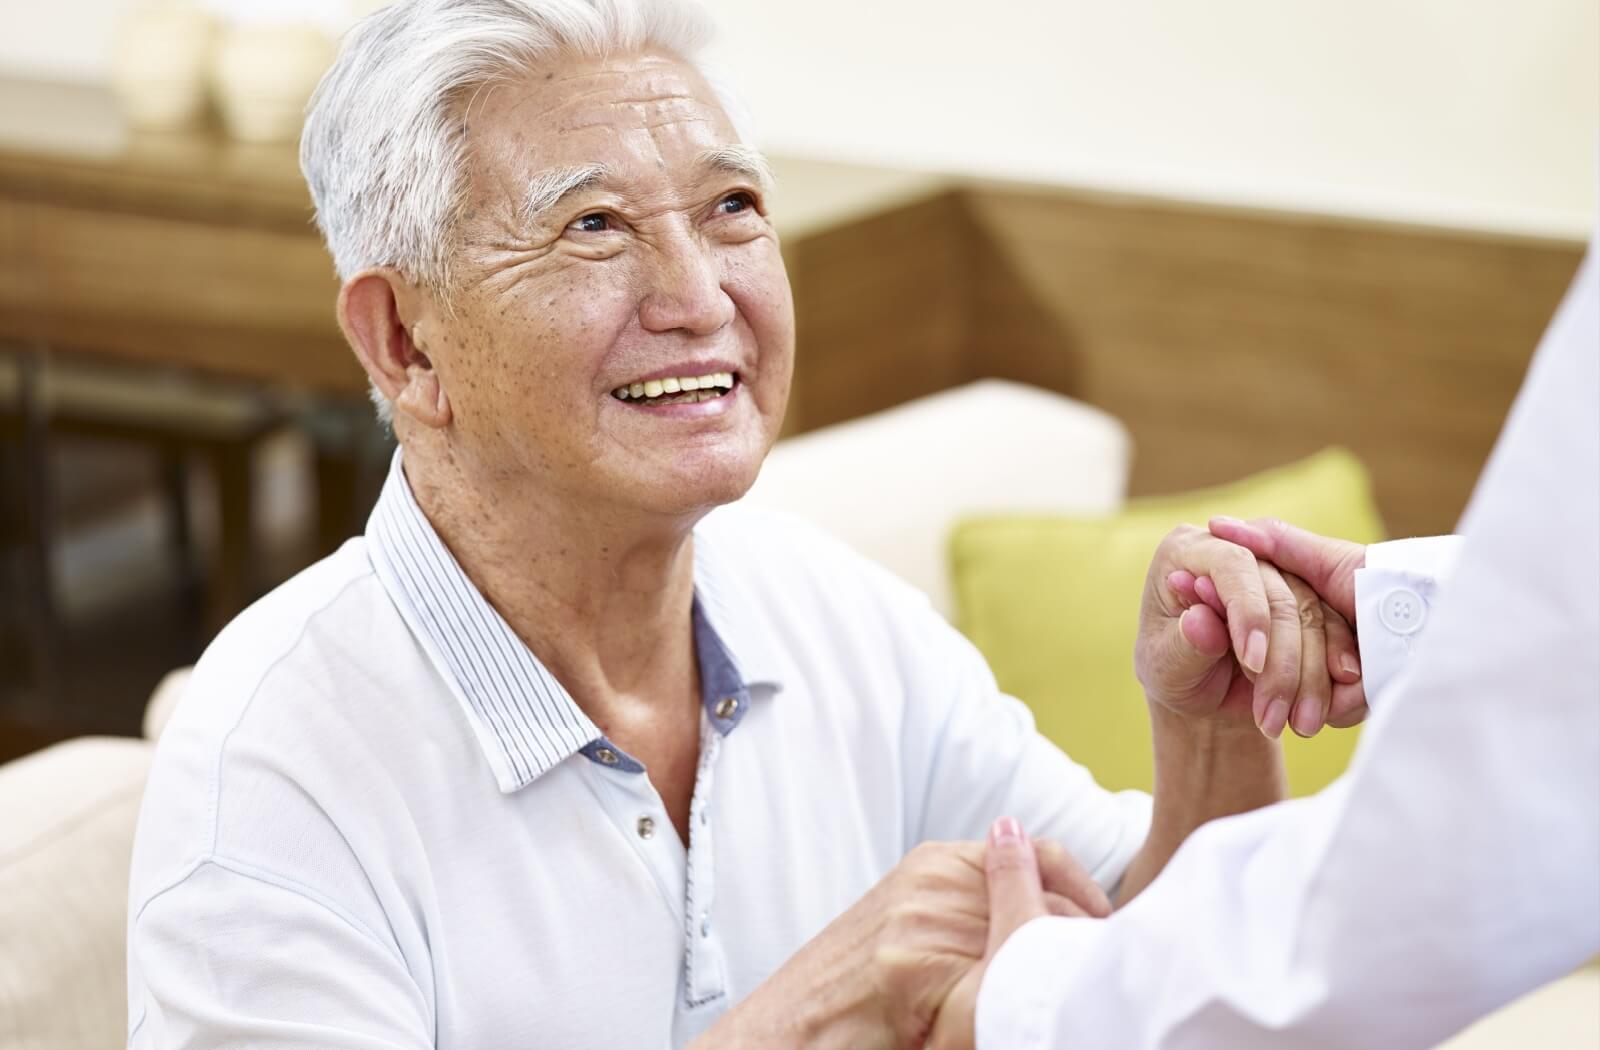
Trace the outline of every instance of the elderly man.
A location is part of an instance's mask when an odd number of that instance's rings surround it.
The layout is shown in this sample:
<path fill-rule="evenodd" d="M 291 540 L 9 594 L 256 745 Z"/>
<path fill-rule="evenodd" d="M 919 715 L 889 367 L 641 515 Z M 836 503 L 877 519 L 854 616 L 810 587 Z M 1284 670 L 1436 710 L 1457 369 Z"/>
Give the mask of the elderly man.
<path fill-rule="evenodd" d="M 997 816 L 1014 813 L 1038 839 L 1048 907 L 1062 915 L 1106 914 L 1106 889 L 1131 899 L 1197 825 L 1283 796 L 1278 734 L 1357 722 L 1366 709 L 1351 631 L 1303 582 L 1198 529 L 1178 529 L 1156 554 L 1145 596 L 1137 669 L 1148 693 L 1157 766 L 1156 796 L 1108 793 L 1036 732 L 1022 705 L 1000 695 L 980 657 L 913 592 L 800 523 L 721 507 L 746 491 L 780 428 L 794 347 L 791 298 L 768 210 L 766 169 L 696 57 L 707 33 L 701 13 L 673 0 L 401 0 L 355 28 L 312 103 L 302 161 L 343 286 L 337 316 L 391 418 L 401 448 L 366 532 L 247 611 L 210 646 L 160 747 L 135 846 L 128 930 L 131 1046 L 382 1047 L 917 1045 L 931 1029 L 939 1002 L 985 952 L 983 832 Z M 1214 583 L 1216 608 L 1186 600 L 1198 579 Z"/>

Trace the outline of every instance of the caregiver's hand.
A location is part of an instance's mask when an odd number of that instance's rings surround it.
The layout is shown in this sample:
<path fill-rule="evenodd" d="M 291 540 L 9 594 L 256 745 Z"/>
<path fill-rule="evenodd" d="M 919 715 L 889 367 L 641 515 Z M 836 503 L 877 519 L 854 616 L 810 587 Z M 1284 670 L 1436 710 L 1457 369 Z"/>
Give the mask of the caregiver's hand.
<path fill-rule="evenodd" d="M 1256 726 L 1266 735 L 1276 739 L 1287 725 L 1303 736 L 1313 735 L 1325 724 L 1354 724 L 1365 710 L 1355 635 L 1345 614 L 1289 566 L 1268 561 L 1240 539 L 1268 546 L 1267 534 L 1258 526 L 1241 525 L 1232 532 L 1218 519 L 1221 535 L 1189 525 L 1177 527 L 1159 545 L 1146 579 L 1134 670 L 1152 704 L 1191 718 Z M 1279 533 L 1271 544 L 1298 565 L 1324 570 L 1324 540 L 1313 543 L 1298 536 L 1286 542 Z M 1318 576 L 1337 602 L 1344 597 L 1341 571 L 1328 570 Z"/>
<path fill-rule="evenodd" d="M 1031 920 L 1050 914 L 1043 892 L 1033 845 L 1015 820 L 1003 818 L 992 826 L 985 858 L 988 891 L 989 921 L 984 958 L 958 981 L 943 1003 L 927 1043 L 929 1050 L 965 1050 L 974 1046 L 977 997 L 989 963 L 1012 933 Z"/>
<path fill-rule="evenodd" d="M 781 968 L 692 1045 L 697 1050 L 803 1046 L 815 1049 L 923 1048 L 939 1008 L 956 985 L 984 957 L 990 925 L 985 842 L 925 843 L 914 848 L 865 896 L 804 946 Z M 1028 854 L 1039 903 L 1046 913 L 1070 916 L 1106 916 L 1111 903 L 1082 866 L 1058 844 L 1042 842 Z"/>

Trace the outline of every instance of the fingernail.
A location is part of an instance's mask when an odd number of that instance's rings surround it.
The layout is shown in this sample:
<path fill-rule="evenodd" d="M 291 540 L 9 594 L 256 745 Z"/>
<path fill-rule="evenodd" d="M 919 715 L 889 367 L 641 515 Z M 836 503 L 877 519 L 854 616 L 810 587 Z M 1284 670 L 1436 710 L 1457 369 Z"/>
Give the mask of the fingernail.
<path fill-rule="evenodd" d="M 1022 828 L 1016 819 L 1008 816 L 997 819 L 991 827 L 990 840 L 992 844 L 999 845 L 1020 842 L 1022 838 Z"/>
<path fill-rule="evenodd" d="M 1342 670 L 1348 675 L 1358 679 L 1361 677 L 1361 670 L 1359 662 L 1353 654 L 1345 653 L 1340 657 L 1340 665 Z"/>
<path fill-rule="evenodd" d="M 1294 712 L 1293 723 L 1295 732 L 1300 736 L 1306 738 L 1314 737 L 1322 726 L 1320 706 L 1313 702 L 1303 700 L 1297 706 Z"/>
<path fill-rule="evenodd" d="M 1214 515 L 1211 520 L 1215 522 L 1232 525 L 1236 525 L 1243 524 L 1241 520 L 1234 517 L 1222 515 Z"/>
<path fill-rule="evenodd" d="M 1281 736 L 1289 715 L 1289 702 L 1281 698 L 1272 700 L 1265 711 L 1260 728 L 1264 735 L 1275 740 Z"/>
<path fill-rule="evenodd" d="M 1248 638 L 1244 654 L 1244 667 L 1253 673 L 1258 674 L 1263 670 L 1267 647 L 1267 638 L 1265 633 L 1259 629 L 1251 632 Z"/>

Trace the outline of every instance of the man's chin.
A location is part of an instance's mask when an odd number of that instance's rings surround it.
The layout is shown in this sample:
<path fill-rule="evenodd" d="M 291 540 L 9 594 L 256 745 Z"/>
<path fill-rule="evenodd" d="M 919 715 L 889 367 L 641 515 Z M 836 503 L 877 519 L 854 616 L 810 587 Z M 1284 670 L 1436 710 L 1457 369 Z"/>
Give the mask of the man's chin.
<path fill-rule="evenodd" d="M 747 461 L 744 456 L 733 460 L 701 455 L 691 455 L 660 469 L 637 472 L 621 481 L 619 501 L 633 506 L 648 515 L 677 518 L 698 517 L 716 508 L 741 499 L 754 483 L 760 466 L 760 460 Z"/>

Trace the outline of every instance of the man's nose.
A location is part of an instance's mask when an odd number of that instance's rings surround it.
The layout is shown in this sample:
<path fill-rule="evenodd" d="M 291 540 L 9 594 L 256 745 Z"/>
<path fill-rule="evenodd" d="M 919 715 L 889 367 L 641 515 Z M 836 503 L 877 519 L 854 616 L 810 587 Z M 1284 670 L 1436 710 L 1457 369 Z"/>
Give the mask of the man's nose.
<path fill-rule="evenodd" d="M 655 268 L 649 279 L 650 285 L 639 309 L 641 323 L 648 331 L 661 332 L 681 330 L 696 336 L 713 334 L 732 321 L 735 311 L 734 304 L 722 287 L 720 265 L 711 248 L 690 235 L 679 235 L 660 250 Z"/>

